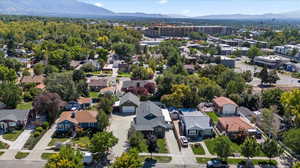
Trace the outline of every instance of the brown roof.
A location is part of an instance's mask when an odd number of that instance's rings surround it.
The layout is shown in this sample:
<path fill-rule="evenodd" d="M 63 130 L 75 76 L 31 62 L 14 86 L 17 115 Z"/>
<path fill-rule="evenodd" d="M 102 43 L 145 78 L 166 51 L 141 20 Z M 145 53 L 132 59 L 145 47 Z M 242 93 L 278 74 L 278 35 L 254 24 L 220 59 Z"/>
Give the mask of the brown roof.
<path fill-rule="evenodd" d="M 214 98 L 213 101 L 216 105 L 217 104 L 218 107 L 222 107 L 226 104 L 230 104 L 237 105 L 235 102 L 230 99 L 226 97 L 216 97 L 218 98 Z"/>
<path fill-rule="evenodd" d="M 71 122 L 76 124 L 83 123 L 93 123 L 97 122 L 97 118 L 96 118 L 98 113 L 96 112 L 98 111 L 75 111 L 75 116 L 76 117 L 72 118 L 72 111 L 66 111 L 61 114 L 59 119 L 58 122 L 62 122 L 66 120 L 70 121 Z"/>
<path fill-rule="evenodd" d="M 39 84 L 44 82 L 45 77 L 42 75 L 35 76 L 37 75 L 33 76 L 23 76 L 22 80 L 21 78 L 21 83 L 39 83 Z"/>
<path fill-rule="evenodd" d="M 240 117 L 221 117 L 223 118 L 219 118 L 219 124 L 221 124 L 223 128 L 227 130 L 227 132 L 239 132 L 241 130 L 245 130 L 254 129 L 254 127 L 253 127 L 245 121 Z"/>
<path fill-rule="evenodd" d="M 108 80 L 106 79 L 91 79 L 89 83 L 87 84 L 90 86 L 96 86 L 94 87 L 101 86 L 106 87 L 108 84 Z"/>
<path fill-rule="evenodd" d="M 39 84 L 34 88 L 42 89 L 45 89 L 46 88 L 45 84 L 41 83 Z"/>
<path fill-rule="evenodd" d="M 100 93 L 113 92 L 114 92 L 115 88 L 114 90 L 114 87 L 107 87 L 102 89 L 101 88 Z"/>
<path fill-rule="evenodd" d="M 77 99 L 77 102 L 80 104 L 85 104 L 92 103 L 92 99 L 90 98 L 81 97 Z"/>

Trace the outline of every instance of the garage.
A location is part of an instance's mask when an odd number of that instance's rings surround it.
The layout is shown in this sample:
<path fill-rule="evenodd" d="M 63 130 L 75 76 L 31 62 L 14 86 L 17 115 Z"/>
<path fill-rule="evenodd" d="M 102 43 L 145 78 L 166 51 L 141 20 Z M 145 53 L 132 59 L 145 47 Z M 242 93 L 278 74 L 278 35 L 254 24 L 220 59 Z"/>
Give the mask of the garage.
<path fill-rule="evenodd" d="M 125 113 L 135 113 L 135 107 L 133 106 L 123 106 L 122 108 L 122 112 Z"/>

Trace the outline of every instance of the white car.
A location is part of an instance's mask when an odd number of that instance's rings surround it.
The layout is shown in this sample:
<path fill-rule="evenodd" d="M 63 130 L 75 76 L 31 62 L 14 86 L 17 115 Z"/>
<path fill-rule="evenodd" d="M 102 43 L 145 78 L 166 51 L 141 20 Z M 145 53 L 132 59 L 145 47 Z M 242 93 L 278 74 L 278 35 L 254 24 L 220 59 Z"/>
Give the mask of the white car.
<path fill-rule="evenodd" d="M 188 147 L 188 140 L 185 136 L 181 136 L 179 137 L 180 141 L 182 147 Z"/>

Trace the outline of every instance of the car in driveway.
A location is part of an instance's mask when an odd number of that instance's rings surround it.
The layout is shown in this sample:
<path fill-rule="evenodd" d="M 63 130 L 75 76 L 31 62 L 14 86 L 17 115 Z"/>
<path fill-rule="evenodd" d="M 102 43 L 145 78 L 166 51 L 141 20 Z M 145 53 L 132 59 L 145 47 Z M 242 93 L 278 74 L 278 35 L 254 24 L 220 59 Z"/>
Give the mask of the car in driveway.
<path fill-rule="evenodd" d="M 180 136 L 179 139 L 182 147 L 188 147 L 188 139 L 184 136 Z"/>
<path fill-rule="evenodd" d="M 207 168 L 229 168 L 229 164 L 228 166 L 227 162 L 224 161 L 219 159 L 212 159 L 208 161 L 207 164 Z"/>

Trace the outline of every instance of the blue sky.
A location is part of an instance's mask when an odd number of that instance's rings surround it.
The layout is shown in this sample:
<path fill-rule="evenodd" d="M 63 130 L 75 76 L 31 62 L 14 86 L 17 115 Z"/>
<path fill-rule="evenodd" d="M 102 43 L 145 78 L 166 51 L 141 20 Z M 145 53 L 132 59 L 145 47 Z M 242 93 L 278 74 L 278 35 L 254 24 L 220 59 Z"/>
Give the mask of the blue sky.
<path fill-rule="evenodd" d="M 149 13 L 172 14 L 177 14 L 191 16 L 198 16 L 214 14 L 252 14 L 275 13 L 279 13 L 300 10 L 300 0 L 79 0 L 100 6 L 106 8 L 115 12 L 142 12 Z"/>

